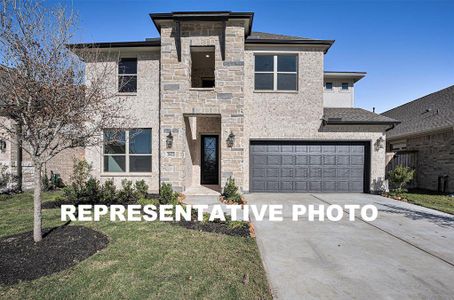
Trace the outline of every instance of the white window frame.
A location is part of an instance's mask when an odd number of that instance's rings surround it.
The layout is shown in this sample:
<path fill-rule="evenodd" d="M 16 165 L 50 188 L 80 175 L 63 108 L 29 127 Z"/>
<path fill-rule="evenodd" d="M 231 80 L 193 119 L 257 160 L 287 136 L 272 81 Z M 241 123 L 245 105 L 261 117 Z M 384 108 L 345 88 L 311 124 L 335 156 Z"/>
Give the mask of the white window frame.
<path fill-rule="evenodd" d="M 122 94 L 137 94 L 138 88 L 138 58 L 136 57 L 122 57 L 118 60 L 117 67 L 117 93 Z M 119 82 L 120 84 L 120 77 L 125 77 L 128 76 L 135 77 L 136 79 L 136 91 L 134 92 L 128 92 L 120 91 Z M 135 59 L 136 61 L 136 73 L 128 74 L 120 74 L 119 69 L 120 63 L 122 59 Z"/>
<path fill-rule="evenodd" d="M 101 159 L 102 173 L 103 175 L 118 176 L 124 176 L 124 174 L 133 175 L 143 176 L 147 174 L 151 174 L 153 171 L 153 146 L 152 148 L 153 140 L 153 132 L 152 128 L 138 128 L 120 129 L 125 132 L 125 154 L 106 154 L 104 148 L 105 144 L 104 135 L 104 130 L 109 130 L 109 128 L 103 129 L 103 142 Z M 150 150 L 151 150 L 150 154 L 133 154 L 129 153 L 130 131 L 137 130 L 141 129 L 150 129 Z M 142 172 L 130 172 L 130 164 L 129 159 L 132 155 L 132 157 L 141 156 L 147 156 L 151 157 L 150 171 Z M 125 171 L 114 172 L 110 171 L 105 171 L 104 158 L 106 156 L 125 156 Z"/>
<path fill-rule="evenodd" d="M 299 72 L 299 55 L 296 53 L 255 53 L 254 56 L 254 91 L 263 92 L 297 92 L 299 88 L 299 83 L 298 85 L 299 78 L 298 74 Z M 278 83 L 278 74 L 295 74 L 296 78 L 296 88 L 293 90 L 281 90 L 277 89 Z M 278 56 L 296 56 L 296 72 L 288 72 L 278 71 Z M 273 74 L 273 89 L 269 89 L 263 90 L 255 89 L 255 74 Z M 273 56 L 273 71 L 255 71 L 255 56 Z"/>

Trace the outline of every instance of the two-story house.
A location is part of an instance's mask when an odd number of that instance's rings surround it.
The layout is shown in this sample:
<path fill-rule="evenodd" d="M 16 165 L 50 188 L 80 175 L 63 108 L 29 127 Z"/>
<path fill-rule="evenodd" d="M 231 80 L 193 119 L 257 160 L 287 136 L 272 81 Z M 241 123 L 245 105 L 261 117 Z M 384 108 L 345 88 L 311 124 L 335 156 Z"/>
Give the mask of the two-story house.
<path fill-rule="evenodd" d="M 175 12 L 150 14 L 151 18 L 161 37 L 137 42 L 115 42 L 91 44 L 92 48 L 105 54 L 110 65 L 118 71 L 115 76 L 118 82 L 128 82 L 117 92 L 127 99 L 128 107 L 125 111 L 134 126 L 124 129 L 120 141 L 111 142 L 108 128 L 104 133 L 104 147 L 86 148 L 85 157 L 93 164 L 96 175 L 102 179 L 113 178 L 118 182 L 125 178 L 134 180 L 145 179 L 153 191 L 157 191 L 161 183 L 169 181 L 177 191 L 188 192 L 201 186 L 219 191 L 229 177 L 233 177 L 243 192 L 370 192 L 382 183 L 385 173 L 385 131 L 397 122 L 393 119 L 354 107 L 354 85 L 365 73 L 324 71 L 324 56 L 335 41 L 314 39 L 257 32 L 252 32 L 253 12 Z M 76 44 L 71 46 L 74 52 L 88 44 Z M 86 61 L 87 71 L 94 67 L 92 62 Z"/>

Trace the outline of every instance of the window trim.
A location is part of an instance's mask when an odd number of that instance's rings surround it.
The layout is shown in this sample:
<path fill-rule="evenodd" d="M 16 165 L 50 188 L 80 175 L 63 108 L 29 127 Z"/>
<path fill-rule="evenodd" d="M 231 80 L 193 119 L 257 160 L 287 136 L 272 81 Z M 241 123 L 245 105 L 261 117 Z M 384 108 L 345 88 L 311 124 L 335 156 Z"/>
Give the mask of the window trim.
<path fill-rule="evenodd" d="M 293 93 L 299 91 L 299 57 L 298 53 L 282 53 L 254 53 L 254 92 L 288 92 Z M 278 74 L 296 74 L 296 88 L 293 90 L 284 90 L 278 89 Z M 294 72 L 282 71 L 278 71 L 278 56 L 296 56 L 296 71 Z M 273 89 L 255 89 L 255 80 L 256 74 L 273 74 Z M 273 56 L 273 71 L 256 71 L 255 64 L 255 56 Z"/>
<path fill-rule="evenodd" d="M 136 57 L 120 57 L 117 63 L 117 93 L 121 94 L 122 95 L 136 95 L 138 90 L 138 58 Z M 120 91 L 119 82 L 120 84 L 120 77 L 125 77 L 128 76 L 135 77 L 136 79 L 136 91 L 134 92 L 124 91 Z M 136 63 L 136 73 L 134 74 L 120 74 L 120 63 L 122 59 L 135 59 Z"/>
<path fill-rule="evenodd" d="M 101 176 L 119 176 L 119 177 L 127 175 L 128 176 L 144 176 L 151 175 L 153 172 L 153 131 L 151 127 L 146 128 L 136 128 L 120 129 L 125 132 L 125 154 L 106 154 L 104 149 L 105 145 L 104 132 L 106 130 L 113 129 L 111 128 L 107 128 L 103 129 L 102 136 L 103 141 L 102 145 L 101 160 Z M 130 131 L 139 129 L 150 129 L 150 154 L 133 154 L 129 153 Z M 130 163 L 129 159 L 132 155 L 132 157 L 143 156 L 149 156 L 151 159 L 150 171 L 140 172 L 134 171 L 136 172 L 130 172 Z M 125 171 L 113 172 L 115 171 L 105 171 L 105 167 L 104 160 L 105 156 L 125 156 Z"/>

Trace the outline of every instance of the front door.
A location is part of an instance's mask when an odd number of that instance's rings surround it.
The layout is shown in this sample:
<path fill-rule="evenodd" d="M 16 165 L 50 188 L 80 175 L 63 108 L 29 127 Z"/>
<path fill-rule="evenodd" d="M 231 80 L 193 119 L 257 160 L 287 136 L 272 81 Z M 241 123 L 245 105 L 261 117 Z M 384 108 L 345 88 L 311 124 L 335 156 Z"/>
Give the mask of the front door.
<path fill-rule="evenodd" d="M 219 164 L 218 160 L 219 154 L 218 140 L 218 136 L 214 135 L 202 135 L 201 138 L 201 184 L 219 184 Z"/>

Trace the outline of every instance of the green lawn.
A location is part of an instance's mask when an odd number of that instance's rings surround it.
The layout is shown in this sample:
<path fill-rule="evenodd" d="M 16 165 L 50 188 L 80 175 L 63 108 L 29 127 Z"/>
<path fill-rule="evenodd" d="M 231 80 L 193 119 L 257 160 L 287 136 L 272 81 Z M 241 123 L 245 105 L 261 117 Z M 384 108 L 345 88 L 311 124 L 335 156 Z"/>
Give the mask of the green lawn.
<path fill-rule="evenodd" d="M 107 248 L 67 270 L 29 282 L 24 282 L 8 287 L 0 287 L 0 299 L 69 299 L 73 298 L 98 299 L 102 298 L 109 299 L 127 298 L 138 299 L 271 299 L 265 274 L 254 239 L 202 232 L 186 229 L 179 226 L 161 222 L 118 222 L 103 221 L 99 222 L 81 222 L 75 223 L 100 231 L 109 236 L 110 242 Z M 32 194 L 24 194 L 0 198 L 0 238 L 32 229 Z M 43 212 L 43 223 L 45 227 L 61 225 L 59 209 L 50 209 Z M 55 194 L 46 193 L 45 200 L 51 202 Z M 249 284 L 243 285 L 243 276 L 247 273 L 249 277 Z"/>
<path fill-rule="evenodd" d="M 402 196 L 410 203 L 438 210 L 447 213 L 454 214 L 454 197 L 449 197 L 445 195 L 441 195 L 433 193 L 421 191 L 415 191 L 413 192 L 404 193 Z"/>

